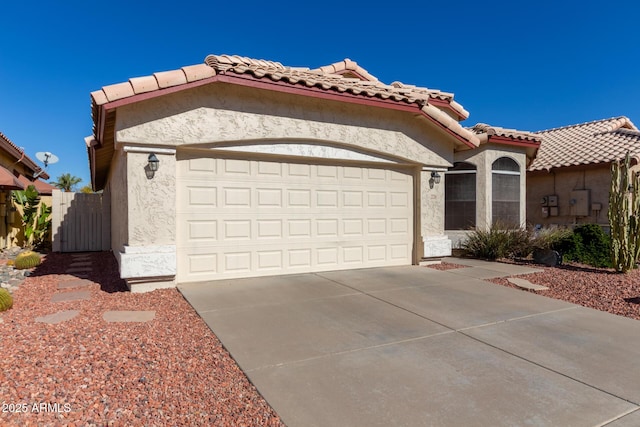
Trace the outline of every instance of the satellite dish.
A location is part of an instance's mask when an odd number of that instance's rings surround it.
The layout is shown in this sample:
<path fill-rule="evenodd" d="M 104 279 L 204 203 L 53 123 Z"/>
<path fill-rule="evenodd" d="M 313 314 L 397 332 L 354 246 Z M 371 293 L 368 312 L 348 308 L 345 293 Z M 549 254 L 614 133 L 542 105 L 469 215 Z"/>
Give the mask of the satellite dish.
<path fill-rule="evenodd" d="M 59 160 L 57 156 L 50 152 L 37 152 L 36 154 L 36 158 L 44 163 L 45 167 L 45 168 L 50 164 L 55 164 Z"/>

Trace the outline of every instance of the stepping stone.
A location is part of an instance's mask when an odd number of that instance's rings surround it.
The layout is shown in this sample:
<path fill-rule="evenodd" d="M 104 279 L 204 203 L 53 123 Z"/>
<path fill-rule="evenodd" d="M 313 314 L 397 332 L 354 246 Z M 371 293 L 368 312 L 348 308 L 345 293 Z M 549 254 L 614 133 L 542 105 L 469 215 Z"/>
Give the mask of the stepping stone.
<path fill-rule="evenodd" d="M 513 284 L 523 289 L 537 291 L 548 290 L 549 288 L 545 286 L 539 285 L 534 284 L 525 279 L 515 278 L 507 278 L 508 281 Z"/>
<path fill-rule="evenodd" d="M 91 295 L 91 291 L 87 290 L 82 291 L 74 291 L 54 294 L 51 299 L 51 302 L 64 302 L 82 300 L 86 300 L 90 299 Z"/>
<path fill-rule="evenodd" d="M 95 284 L 95 282 L 82 278 L 75 278 L 59 282 L 58 287 L 59 290 L 64 289 L 76 288 L 80 288 L 93 285 Z"/>
<path fill-rule="evenodd" d="M 108 322 L 144 322 L 152 320 L 155 318 L 155 311 L 108 311 L 103 314 L 103 319 Z"/>
<path fill-rule="evenodd" d="M 93 263 L 89 261 L 78 261 L 76 262 L 72 262 L 69 267 L 71 268 L 78 267 L 83 267 L 92 266 Z"/>
<path fill-rule="evenodd" d="M 35 321 L 40 323 L 55 324 L 60 323 L 71 319 L 75 317 L 79 314 L 79 310 L 64 310 L 66 311 L 61 311 L 48 315 L 36 318 Z"/>

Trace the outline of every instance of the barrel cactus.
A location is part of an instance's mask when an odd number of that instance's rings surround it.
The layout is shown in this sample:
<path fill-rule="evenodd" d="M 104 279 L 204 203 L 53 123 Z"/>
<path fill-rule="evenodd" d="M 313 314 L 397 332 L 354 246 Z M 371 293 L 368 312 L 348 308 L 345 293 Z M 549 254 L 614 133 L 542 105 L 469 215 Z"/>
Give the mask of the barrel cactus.
<path fill-rule="evenodd" d="M 41 258 L 39 254 L 35 252 L 31 251 L 26 251 L 17 255 L 14 262 L 14 268 L 19 269 L 28 269 L 33 268 L 37 266 L 41 263 Z"/>
<path fill-rule="evenodd" d="M 13 300 L 12 296 L 7 289 L 1 288 L 0 289 L 0 312 L 5 311 L 11 308 L 13 304 Z"/>

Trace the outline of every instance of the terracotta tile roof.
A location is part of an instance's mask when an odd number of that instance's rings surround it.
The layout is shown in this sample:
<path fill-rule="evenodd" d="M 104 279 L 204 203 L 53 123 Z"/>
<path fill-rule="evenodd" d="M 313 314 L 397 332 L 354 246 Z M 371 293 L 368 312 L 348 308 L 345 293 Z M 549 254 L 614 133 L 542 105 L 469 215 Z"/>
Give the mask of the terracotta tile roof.
<path fill-rule="evenodd" d="M 338 63 L 312 70 L 304 67 L 287 67 L 278 62 L 227 55 L 210 55 L 205 58 L 205 63 L 186 67 L 176 70 L 156 73 L 150 76 L 132 78 L 127 82 L 110 85 L 91 93 L 94 121 L 94 135 L 98 136 L 95 127 L 98 120 L 96 107 L 112 102 L 142 94 L 207 79 L 222 74 L 250 75 L 255 78 L 262 79 L 302 86 L 309 88 L 314 87 L 322 90 L 393 101 L 400 103 L 416 104 L 430 117 L 471 145 L 477 145 L 478 141 L 473 133 L 459 125 L 458 120 L 466 119 L 469 114 L 461 105 L 453 100 L 453 94 L 437 90 L 418 87 L 395 82 L 390 85 L 383 84 L 348 58 Z M 357 71 L 359 78 L 343 76 L 344 71 Z M 441 110 L 451 110 L 451 115 Z"/>
<path fill-rule="evenodd" d="M 221 73 L 232 72 L 239 74 L 251 74 L 256 77 L 261 78 L 265 77 L 277 81 L 282 80 L 292 84 L 296 84 L 336 91 L 342 93 L 347 92 L 352 94 L 391 100 L 401 102 L 422 104 L 431 100 L 438 100 L 445 101 L 461 120 L 468 118 L 469 114 L 462 106 L 453 100 L 454 95 L 434 89 L 429 89 L 395 82 L 390 85 L 382 83 L 352 60 L 348 59 L 326 66 L 315 69 L 311 69 L 300 67 L 286 67 L 277 62 L 258 60 L 239 56 L 219 55 L 210 55 L 205 58 L 205 63 Z M 349 71 L 355 72 L 355 77 L 350 77 Z"/>
<path fill-rule="evenodd" d="M 550 170 L 554 168 L 579 165 L 606 163 L 621 159 L 629 151 L 633 157 L 640 160 L 640 131 L 626 116 L 611 118 L 536 132 L 543 139 L 536 158 L 528 170 Z"/>
<path fill-rule="evenodd" d="M 482 123 L 478 123 L 472 127 L 468 129 L 474 133 L 479 137 L 480 144 L 491 143 L 508 145 L 524 147 L 526 151 L 528 162 L 532 162 L 535 157 L 541 142 L 541 137 L 530 132 L 522 131 L 489 125 Z"/>
<path fill-rule="evenodd" d="M 372 75 L 366 70 L 358 65 L 356 62 L 349 59 L 344 59 L 344 60 L 318 68 L 314 70 L 325 74 L 338 74 L 347 77 L 351 77 L 374 82 L 378 82 L 380 80 Z"/>
<path fill-rule="evenodd" d="M 503 137 L 515 140 L 524 141 L 534 143 L 541 143 L 542 137 L 531 132 L 522 131 L 494 126 L 482 123 L 478 123 L 469 129 L 479 135 L 487 135 L 488 137 L 495 136 Z"/>
<path fill-rule="evenodd" d="M 19 147 L 14 143 L 4 134 L 0 131 L 0 148 L 12 157 L 18 162 L 22 162 L 26 168 L 34 174 L 41 170 L 41 169 L 30 157 L 26 155 L 23 148 Z M 49 179 L 49 175 L 44 171 L 39 175 L 45 179 Z"/>
<path fill-rule="evenodd" d="M 326 94 L 329 98 L 355 102 L 369 99 L 386 108 L 396 108 L 401 110 L 414 107 L 418 117 L 424 117 L 438 126 L 456 140 L 459 150 L 477 147 L 480 142 L 476 134 L 460 125 L 459 121 L 467 118 L 469 114 L 462 106 L 453 100 L 453 94 L 437 90 L 418 87 L 396 82 L 386 86 L 353 61 L 348 59 L 317 69 L 285 66 L 278 62 L 227 55 L 208 55 L 204 63 L 142 77 L 132 78 L 127 82 L 110 85 L 91 93 L 93 125 L 93 134 L 87 146 L 94 189 L 101 189 L 105 184 L 106 174 L 112 157 L 115 120 L 115 110 L 122 105 L 200 85 L 221 81 L 242 84 L 266 84 L 275 90 L 292 91 L 305 95 L 318 96 Z"/>

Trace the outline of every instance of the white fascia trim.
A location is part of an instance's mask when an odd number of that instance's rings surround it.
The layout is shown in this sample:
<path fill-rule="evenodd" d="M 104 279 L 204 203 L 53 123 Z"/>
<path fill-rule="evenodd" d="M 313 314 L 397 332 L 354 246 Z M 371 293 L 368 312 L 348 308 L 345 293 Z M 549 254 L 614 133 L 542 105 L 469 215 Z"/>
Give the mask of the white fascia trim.
<path fill-rule="evenodd" d="M 151 153 L 160 154 L 175 155 L 177 149 L 165 148 L 154 148 L 150 147 L 130 146 L 123 146 L 123 151 L 129 153 L 129 152 L 136 153 Z"/>
<path fill-rule="evenodd" d="M 171 276 L 175 276 L 177 269 L 177 260 L 176 245 L 141 246 L 133 247 L 125 245 L 124 250 L 119 254 L 120 262 L 120 274 L 123 279 L 142 278 L 155 278 Z"/>

